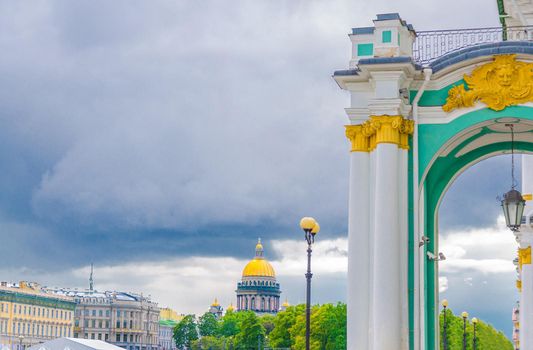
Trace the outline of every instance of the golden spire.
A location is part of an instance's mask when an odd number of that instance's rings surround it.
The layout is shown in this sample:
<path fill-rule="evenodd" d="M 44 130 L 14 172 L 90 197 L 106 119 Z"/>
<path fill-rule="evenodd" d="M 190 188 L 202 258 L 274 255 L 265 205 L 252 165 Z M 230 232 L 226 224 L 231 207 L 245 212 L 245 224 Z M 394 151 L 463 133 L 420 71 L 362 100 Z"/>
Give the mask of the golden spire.
<path fill-rule="evenodd" d="M 231 304 L 227 307 L 226 311 L 234 311 L 235 309 L 232 303 L 229 303 Z"/>
<path fill-rule="evenodd" d="M 290 306 L 290 305 L 287 298 L 286 298 L 282 305 L 282 307 L 286 308 Z"/>
<path fill-rule="evenodd" d="M 220 305 L 217 299 L 218 298 L 215 298 L 213 304 L 210 306 L 215 307 L 219 307 Z"/>

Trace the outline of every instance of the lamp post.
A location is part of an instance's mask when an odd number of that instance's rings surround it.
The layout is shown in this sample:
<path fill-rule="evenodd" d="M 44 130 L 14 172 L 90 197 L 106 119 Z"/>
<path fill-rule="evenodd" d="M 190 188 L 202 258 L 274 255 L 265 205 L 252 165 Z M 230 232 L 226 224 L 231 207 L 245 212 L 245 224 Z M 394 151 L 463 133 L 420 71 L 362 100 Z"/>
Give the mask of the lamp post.
<path fill-rule="evenodd" d="M 447 310 L 448 302 L 445 298 L 442 302 L 443 310 L 443 350 L 448 350 L 447 330 Z"/>
<path fill-rule="evenodd" d="M 314 238 L 316 234 L 320 231 L 320 227 L 314 218 L 310 217 L 303 217 L 300 222 L 300 227 L 304 230 L 305 234 L 305 238 L 308 244 L 307 253 L 307 259 L 308 257 L 307 265 L 306 282 L 307 280 L 306 297 L 306 350 L 310 350 L 310 318 L 311 288 L 311 280 L 312 276 L 311 269 L 311 261 L 312 245 L 314 242 Z"/>
<path fill-rule="evenodd" d="M 525 201 L 519 191 L 515 189 L 517 183 L 514 174 L 514 128 L 513 124 L 505 124 L 511 129 L 511 157 L 512 155 L 511 164 L 511 190 L 504 194 L 501 204 L 506 222 L 506 225 L 511 231 L 516 232 L 518 231 L 522 222 L 522 217 L 525 205 Z"/>
<path fill-rule="evenodd" d="M 22 343 L 24 339 L 24 336 L 21 335 L 18 337 L 19 341 L 19 350 L 20 350 L 24 349 L 22 347 Z"/>
<path fill-rule="evenodd" d="M 476 332 L 476 328 L 478 321 L 478 319 L 474 317 L 472 320 L 473 326 L 473 350 L 477 350 L 477 341 Z"/>
<path fill-rule="evenodd" d="M 467 342 L 466 327 L 466 323 L 468 318 L 468 314 L 465 310 L 461 315 L 463 319 L 463 350 L 466 350 L 467 348 Z"/>

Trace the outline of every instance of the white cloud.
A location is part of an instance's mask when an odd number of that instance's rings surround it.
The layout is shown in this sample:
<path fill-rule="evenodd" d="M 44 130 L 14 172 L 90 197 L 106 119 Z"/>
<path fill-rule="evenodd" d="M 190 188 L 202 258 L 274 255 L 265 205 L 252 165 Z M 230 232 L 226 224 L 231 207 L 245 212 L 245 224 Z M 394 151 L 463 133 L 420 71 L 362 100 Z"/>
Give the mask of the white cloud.
<path fill-rule="evenodd" d="M 127 262 L 110 266 L 101 266 L 97 264 L 95 271 L 96 288 L 102 290 L 118 290 L 135 292 L 150 295 L 162 306 L 169 306 L 181 313 L 204 313 L 216 296 L 225 308 L 232 302 L 235 304 L 235 287 L 241 276 L 242 270 L 254 254 L 250 254 L 250 259 L 237 259 L 230 257 L 195 257 L 167 259 L 159 261 L 143 261 L 132 263 Z M 332 302 L 343 301 L 345 297 L 335 300 L 339 293 L 331 293 L 331 289 L 343 288 L 343 284 L 346 277 L 346 239 L 318 241 L 314 246 L 313 256 L 314 290 L 319 292 L 326 289 L 327 293 L 315 293 L 314 298 L 315 302 Z M 267 257 L 276 254 L 280 259 L 269 260 L 275 269 L 278 280 L 292 281 L 285 286 L 281 285 L 284 295 L 293 303 L 301 302 L 304 291 L 304 276 L 307 261 L 305 241 L 285 240 L 281 241 L 273 241 L 274 252 L 266 252 Z M 71 270 L 56 272 L 43 272 L 30 269 L 20 270 L 0 271 L 3 275 L 15 279 L 20 276 L 51 286 L 86 287 L 90 266 L 86 266 Z M 291 283 L 300 277 L 302 284 Z M 302 288 L 302 290 L 292 290 L 286 288 Z M 342 289 L 341 296 L 346 293 Z"/>
<path fill-rule="evenodd" d="M 439 269 L 443 274 L 452 273 L 456 273 L 474 270 L 485 274 L 490 273 L 510 273 L 514 271 L 515 267 L 512 262 L 516 256 L 517 244 L 513 234 L 511 234 L 500 217 L 496 226 L 492 227 L 471 229 L 463 231 L 455 231 L 446 232 L 441 236 L 439 244 L 439 250 L 444 253 L 447 259 L 439 263 Z"/>
<path fill-rule="evenodd" d="M 439 293 L 443 293 L 444 292 L 448 289 L 448 278 L 444 276 L 439 276 L 439 280 L 438 278 L 439 284 Z"/>

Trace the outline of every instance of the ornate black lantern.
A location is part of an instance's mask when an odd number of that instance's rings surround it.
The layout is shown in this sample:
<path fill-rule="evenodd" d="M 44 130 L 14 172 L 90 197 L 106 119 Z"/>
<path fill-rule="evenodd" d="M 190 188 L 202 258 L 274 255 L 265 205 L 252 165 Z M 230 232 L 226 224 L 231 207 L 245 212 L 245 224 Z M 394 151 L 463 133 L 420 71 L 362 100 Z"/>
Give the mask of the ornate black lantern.
<path fill-rule="evenodd" d="M 511 190 L 504 194 L 501 204 L 506 222 L 506 226 L 512 231 L 514 232 L 518 231 L 522 222 L 522 217 L 525 205 L 525 201 L 519 191 L 515 189 L 516 185 L 516 182 L 514 174 L 514 133 L 513 124 L 505 124 L 510 128 L 511 132 L 511 148 L 512 164 L 511 171 L 512 183 Z"/>

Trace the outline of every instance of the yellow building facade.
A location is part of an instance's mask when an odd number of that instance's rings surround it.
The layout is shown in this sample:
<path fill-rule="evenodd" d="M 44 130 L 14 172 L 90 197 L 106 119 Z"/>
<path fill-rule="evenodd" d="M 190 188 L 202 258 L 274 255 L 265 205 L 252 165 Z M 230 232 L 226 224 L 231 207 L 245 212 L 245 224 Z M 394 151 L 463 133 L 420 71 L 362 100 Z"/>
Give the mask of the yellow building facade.
<path fill-rule="evenodd" d="M 170 320 L 178 322 L 182 320 L 183 318 L 183 316 L 178 314 L 177 312 L 172 309 L 167 307 L 168 308 L 164 308 L 160 309 L 160 320 Z"/>
<path fill-rule="evenodd" d="M 27 347 L 52 339 L 62 337 L 72 337 L 73 332 L 75 303 L 71 298 L 45 293 L 38 284 L 23 282 L 16 284 L 10 284 L 4 282 L 0 283 L 0 347 L 15 350 L 22 350 Z"/>

